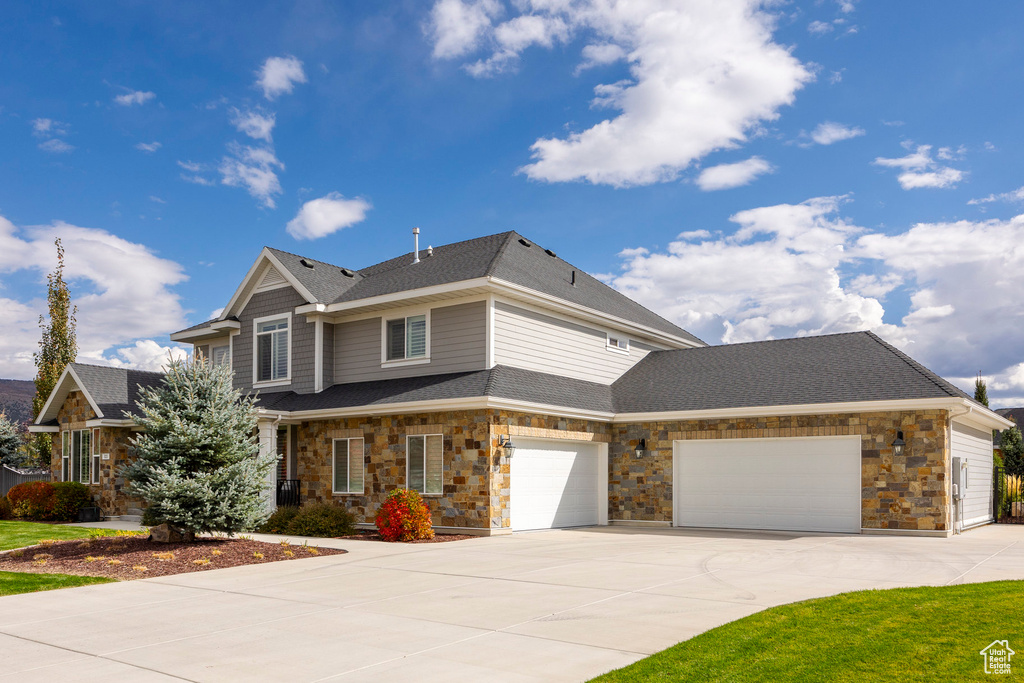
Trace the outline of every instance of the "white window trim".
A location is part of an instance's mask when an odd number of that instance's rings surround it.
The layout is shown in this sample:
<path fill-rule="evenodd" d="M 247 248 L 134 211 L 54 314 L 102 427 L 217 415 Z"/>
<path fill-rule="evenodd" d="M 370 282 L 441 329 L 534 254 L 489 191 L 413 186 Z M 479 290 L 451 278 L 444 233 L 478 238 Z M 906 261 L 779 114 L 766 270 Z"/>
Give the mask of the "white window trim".
<path fill-rule="evenodd" d="M 70 472 L 70 455 L 71 443 L 70 430 L 61 430 L 61 482 L 69 481 L 68 477 Z"/>
<path fill-rule="evenodd" d="M 430 363 L 431 355 L 431 309 L 407 309 L 397 310 L 381 316 L 381 368 L 421 365 Z M 391 320 L 406 319 L 424 314 L 426 332 L 425 355 L 421 357 L 387 360 L 388 345 L 387 334 L 387 323 Z"/>
<path fill-rule="evenodd" d="M 98 472 L 94 472 L 94 465 L 98 464 L 99 457 L 98 452 L 94 454 L 93 438 L 98 429 L 86 427 L 82 429 L 66 429 L 61 431 L 61 469 L 61 482 L 74 481 L 88 486 L 98 484 Z M 75 460 L 74 455 L 74 441 L 73 434 L 77 432 L 88 433 L 90 437 L 90 443 L 88 451 L 85 455 L 87 459 L 88 471 L 85 482 L 76 477 L 80 472 L 76 473 L 71 470 Z M 66 458 L 64 455 L 64 444 L 66 438 L 68 447 Z M 79 470 L 82 455 L 79 452 Z M 79 443 L 81 449 L 81 436 Z"/>
<path fill-rule="evenodd" d="M 435 436 L 441 438 L 442 448 L 441 491 L 437 493 L 426 493 L 425 490 L 420 492 L 421 497 L 444 497 L 444 471 L 443 467 L 444 455 L 444 438 L 443 434 L 419 434 L 415 435 L 406 435 L 406 471 L 405 484 L 404 488 L 409 489 L 411 459 L 409 455 L 410 451 L 409 444 L 410 439 L 417 438 L 424 438 L 424 490 L 426 487 L 426 481 L 427 477 L 426 466 L 426 437 Z"/>
<path fill-rule="evenodd" d="M 344 438 L 336 438 L 332 440 L 331 461 L 332 476 L 331 478 L 333 495 L 365 495 L 366 491 L 365 462 L 365 441 L 364 437 L 348 437 Z M 363 489 L 356 491 L 351 489 L 344 491 L 335 490 L 334 486 L 336 479 L 335 475 L 336 455 L 336 443 L 340 441 L 348 441 L 347 447 L 349 471 L 349 483 L 351 483 L 352 447 L 352 442 L 357 440 L 362 443 L 362 447 L 358 456 L 358 460 L 362 475 Z"/>
<path fill-rule="evenodd" d="M 100 446 L 100 428 L 93 428 L 90 440 L 90 484 L 96 485 L 100 484 L 100 463 L 101 459 Z"/>
<path fill-rule="evenodd" d="M 292 319 L 292 312 L 288 312 L 254 318 L 252 322 L 252 388 L 260 388 L 290 385 L 292 381 L 292 353 L 294 330 Z M 258 381 L 258 360 L 257 356 L 258 340 L 258 327 L 259 323 L 283 319 L 287 320 L 288 324 L 287 349 L 287 374 L 285 378 L 266 381 Z"/>
<path fill-rule="evenodd" d="M 626 355 L 630 355 L 630 340 L 628 336 L 622 334 L 607 332 L 606 335 L 606 350 Z M 611 343 L 612 338 L 625 341 L 625 347 L 618 346 Z"/>

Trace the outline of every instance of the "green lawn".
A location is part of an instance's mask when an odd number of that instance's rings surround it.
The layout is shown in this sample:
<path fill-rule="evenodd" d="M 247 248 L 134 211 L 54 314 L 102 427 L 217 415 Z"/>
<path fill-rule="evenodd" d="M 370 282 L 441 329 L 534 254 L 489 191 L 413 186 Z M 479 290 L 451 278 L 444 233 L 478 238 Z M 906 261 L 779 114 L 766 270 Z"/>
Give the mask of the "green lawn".
<path fill-rule="evenodd" d="M 59 574 L 45 574 L 21 573 L 0 571 L 0 596 L 4 596 L 31 592 L 42 591 L 86 585 L 112 582 L 115 579 Z"/>
<path fill-rule="evenodd" d="M 15 521 L 0 521 L 0 551 L 35 545 L 44 539 L 55 539 L 62 540 L 84 538 L 97 535 L 116 535 L 115 530 L 94 529 L 64 525 L 57 525 Z"/>
<path fill-rule="evenodd" d="M 936 681 L 989 680 L 997 676 L 985 675 L 980 651 L 996 639 L 1008 639 L 1010 648 L 1022 653 L 1010 660 L 1014 675 L 1000 679 L 1013 680 L 1024 677 L 1024 581 L 1003 581 L 990 583 L 856 592 L 772 608 L 704 633 L 636 663 L 593 680 L 605 682 L 676 681 Z"/>

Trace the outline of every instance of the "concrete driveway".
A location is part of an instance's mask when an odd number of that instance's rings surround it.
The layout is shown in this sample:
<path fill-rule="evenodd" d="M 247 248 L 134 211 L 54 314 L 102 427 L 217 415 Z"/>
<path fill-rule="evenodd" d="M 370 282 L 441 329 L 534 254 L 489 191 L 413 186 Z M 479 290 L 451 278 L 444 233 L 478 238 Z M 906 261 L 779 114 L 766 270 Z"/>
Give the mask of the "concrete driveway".
<path fill-rule="evenodd" d="M 854 590 L 1024 578 L 1024 527 L 988 526 L 950 539 L 603 528 L 542 532 L 414 546 L 352 541 L 336 542 L 350 554 L 0 598 L 0 677 L 21 681 L 282 680 L 299 682 L 327 680 L 506 681 L 582 680 L 629 663 L 713 627 L 778 604 Z"/>

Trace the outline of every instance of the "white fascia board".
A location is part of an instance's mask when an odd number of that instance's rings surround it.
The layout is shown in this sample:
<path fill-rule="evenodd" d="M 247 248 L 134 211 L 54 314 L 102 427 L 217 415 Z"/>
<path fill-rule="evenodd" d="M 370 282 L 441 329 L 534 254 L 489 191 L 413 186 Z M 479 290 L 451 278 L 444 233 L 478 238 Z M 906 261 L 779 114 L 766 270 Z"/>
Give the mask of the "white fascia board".
<path fill-rule="evenodd" d="M 261 417 L 280 418 L 285 422 L 327 419 L 355 416 L 367 416 L 454 411 L 481 409 L 509 410 L 562 417 L 603 421 L 610 421 L 612 414 L 596 411 L 578 410 L 557 406 L 489 397 L 469 397 L 466 398 L 408 402 L 374 405 L 367 405 L 343 408 L 287 412 L 268 409 L 257 409 Z"/>
<path fill-rule="evenodd" d="M 47 420 L 56 418 L 56 412 L 59 412 L 59 406 L 54 406 L 53 402 L 58 395 L 62 395 L 61 404 L 71 390 L 80 390 L 83 394 L 96 416 L 102 418 L 103 414 L 98 405 L 89 393 L 69 363 L 59 378 L 54 388 L 36 419 L 36 423 Z M 66 382 L 73 382 L 74 389 L 65 389 Z M 52 407 L 57 409 L 52 416 L 47 416 Z"/>
<path fill-rule="evenodd" d="M 265 260 L 271 263 L 297 292 L 310 303 L 316 302 L 315 298 L 273 254 L 268 248 L 264 247 L 224 309 L 219 318 L 221 322 L 231 315 L 235 306 L 241 301 L 251 282 L 260 271 Z"/>
<path fill-rule="evenodd" d="M 615 423 L 700 420 L 793 415 L 880 412 L 892 412 L 896 411 L 953 409 L 969 403 L 966 399 L 949 398 L 912 399 L 781 405 L 777 406 L 763 406 L 702 410 L 654 412 L 642 413 L 617 413 L 611 421 Z"/>
<path fill-rule="evenodd" d="M 60 431 L 60 427 L 56 425 L 42 425 L 30 424 L 26 429 L 31 433 L 57 433 Z"/>
<path fill-rule="evenodd" d="M 211 329 L 216 331 L 231 330 L 241 330 L 241 325 L 240 321 L 234 320 L 219 320 L 214 322 L 210 326 Z"/>
<path fill-rule="evenodd" d="M 958 406 L 964 408 L 963 412 L 955 413 L 951 416 L 953 421 L 977 427 L 1000 430 L 1009 428 L 1015 424 L 1010 420 L 979 404 L 965 399 L 960 399 Z"/>
<path fill-rule="evenodd" d="M 134 421 L 129 419 L 122 419 L 102 418 L 100 419 L 94 419 L 86 421 L 86 426 L 90 428 L 101 427 L 134 427 L 135 425 Z"/>
<path fill-rule="evenodd" d="M 193 342 L 204 337 L 211 337 L 217 334 L 217 330 L 213 329 L 212 325 L 197 329 L 178 332 L 170 334 L 170 340 L 176 342 Z"/>
<path fill-rule="evenodd" d="M 300 306 L 295 309 L 296 314 L 307 314 L 317 312 L 325 312 L 329 314 L 342 313 L 346 311 L 372 306 L 388 305 L 402 302 L 409 299 L 426 296 L 433 296 L 461 291 L 463 290 L 488 286 L 491 278 L 485 277 L 473 279 L 392 293 L 349 301 L 330 304 L 325 307 L 318 307 L 314 304 Z"/>

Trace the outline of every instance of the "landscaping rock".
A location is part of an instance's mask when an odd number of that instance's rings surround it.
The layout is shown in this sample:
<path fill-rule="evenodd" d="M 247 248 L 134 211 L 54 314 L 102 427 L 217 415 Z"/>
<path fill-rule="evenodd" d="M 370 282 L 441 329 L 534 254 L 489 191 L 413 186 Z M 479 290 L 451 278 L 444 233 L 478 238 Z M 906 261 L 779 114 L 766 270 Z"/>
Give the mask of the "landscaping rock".
<path fill-rule="evenodd" d="M 170 543 L 193 542 L 195 539 L 193 532 L 180 530 L 166 523 L 150 528 L 150 533 L 149 540 L 160 543 Z"/>

